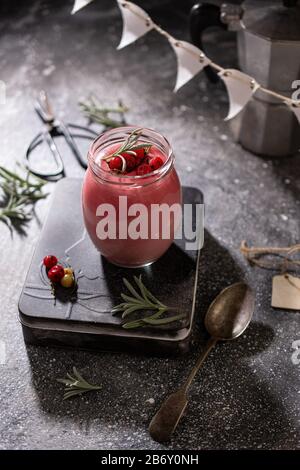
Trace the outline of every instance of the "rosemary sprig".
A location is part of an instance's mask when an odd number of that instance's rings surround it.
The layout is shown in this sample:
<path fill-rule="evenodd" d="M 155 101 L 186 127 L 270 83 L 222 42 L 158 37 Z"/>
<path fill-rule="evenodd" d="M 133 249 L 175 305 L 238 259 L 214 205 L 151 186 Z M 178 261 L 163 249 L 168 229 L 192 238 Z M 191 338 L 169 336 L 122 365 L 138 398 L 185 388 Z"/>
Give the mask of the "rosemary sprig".
<path fill-rule="evenodd" d="M 128 290 L 132 295 L 130 296 L 121 292 L 121 296 L 124 302 L 117 305 L 112 309 L 112 313 L 115 314 L 122 311 L 122 319 L 126 319 L 127 316 L 134 312 L 145 310 L 155 312 L 151 314 L 142 318 L 130 321 L 126 321 L 122 324 L 123 328 L 129 329 L 133 328 L 149 326 L 160 326 L 175 322 L 186 317 L 184 313 L 179 313 L 170 317 L 163 317 L 163 314 L 168 311 L 176 310 L 176 308 L 167 306 L 157 299 L 146 287 L 142 281 L 142 276 L 137 277 L 134 275 L 135 287 L 124 277 L 123 281 Z"/>
<path fill-rule="evenodd" d="M 8 225 L 10 230 L 15 221 L 20 223 L 28 221 L 31 217 L 34 203 L 40 199 L 46 198 L 47 194 L 42 192 L 42 189 L 46 182 L 33 175 L 28 170 L 25 177 L 24 177 L 17 173 L 9 170 L 2 166 L 0 166 L 0 185 L 2 192 L 2 199 L 0 203 L 0 219 Z"/>
<path fill-rule="evenodd" d="M 64 384 L 65 386 L 64 394 L 63 399 L 65 400 L 77 395 L 80 395 L 91 391 L 95 391 L 101 389 L 102 387 L 97 385 L 93 385 L 86 381 L 77 370 L 76 367 L 73 367 L 74 378 L 71 374 L 67 373 L 67 378 L 61 379 L 57 379 L 58 382 Z"/>
<path fill-rule="evenodd" d="M 122 161 L 122 172 L 125 172 L 126 168 L 126 160 L 122 154 L 122 153 L 126 153 L 135 156 L 137 155 L 135 151 L 142 148 L 144 149 L 146 153 L 148 152 L 152 145 L 153 144 L 142 143 L 138 144 L 138 140 L 142 134 L 143 130 L 142 128 L 138 128 L 133 130 L 124 142 L 118 147 L 116 151 L 111 154 L 103 156 L 102 159 L 108 162 L 115 157 L 120 157 Z"/>
<path fill-rule="evenodd" d="M 109 128 L 115 128 L 126 124 L 125 115 L 129 108 L 124 105 L 120 99 L 116 107 L 103 107 L 98 99 L 95 95 L 91 95 L 87 100 L 79 102 L 79 107 L 86 117 L 91 121 Z M 110 116 L 119 115 L 119 119 Z"/>

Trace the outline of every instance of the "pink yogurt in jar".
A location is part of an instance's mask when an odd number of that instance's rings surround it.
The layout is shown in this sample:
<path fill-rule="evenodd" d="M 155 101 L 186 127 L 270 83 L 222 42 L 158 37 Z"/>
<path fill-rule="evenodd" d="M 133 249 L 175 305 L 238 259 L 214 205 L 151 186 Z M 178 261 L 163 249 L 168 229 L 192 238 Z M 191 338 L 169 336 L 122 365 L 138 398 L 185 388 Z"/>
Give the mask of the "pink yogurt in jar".
<path fill-rule="evenodd" d="M 181 201 L 181 185 L 176 171 L 174 167 L 174 157 L 172 149 L 167 139 L 152 129 L 143 128 L 138 143 L 152 144 L 147 153 L 147 162 L 158 155 L 163 161 L 162 167 L 143 175 L 138 175 L 137 168 L 123 173 L 111 171 L 107 162 L 103 159 L 116 151 L 136 128 L 129 126 L 109 130 L 100 135 L 92 144 L 88 153 L 88 167 L 84 179 L 82 191 L 82 205 L 85 225 L 91 239 L 98 250 L 109 261 L 117 265 L 125 267 L 138 267 L 150 264 L 162 256 L 172 244 L 179 219 L 169 210 L 170 217 L 165 218 L 163 227 L 163 215 L 159 214 L 159 218 L 154 219 L 152 210 L 154 206 L 156 217 L 159 212 L 158 208 L 163 204 L 165 209 L 177 206 L 180 211 Z"/>

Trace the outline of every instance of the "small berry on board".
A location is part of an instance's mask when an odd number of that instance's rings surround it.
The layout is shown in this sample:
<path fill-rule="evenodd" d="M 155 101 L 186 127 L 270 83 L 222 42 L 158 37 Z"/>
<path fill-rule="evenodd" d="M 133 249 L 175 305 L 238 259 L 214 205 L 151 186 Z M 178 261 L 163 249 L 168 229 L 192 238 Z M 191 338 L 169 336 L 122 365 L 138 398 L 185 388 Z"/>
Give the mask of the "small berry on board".
<path fill-rule="evenodd" d="M 151 168 L 153 171 L 156 170 L 162 166 L 164 162 L 163 161 L 161 157 L 157 156 L 150 159 L 149 164 Z"/>
<path fill-rule="evenodd" d="M 74 279 L 73 275 L 68 273 L 69 274 L 63 274 L 65 275 L 61 278 L 60 283 L 63 287 L 68 288 L 72 287 L 74 283 Z"/>
<path fill-rule="evenodd" d="M 111 170 L 120 171 L 122 170 L 122 167 L 123 163 L 121 158 L 117 156 L 115 157 L 113 157 L 108 163 L 109 167 Z"/>
<path fill-rule="evenodd" d="M 73 277 L 73 269 L 70 267 L 66 267 L 68 268 L 64 268 L 64 273 L 67 274 L 71 274 Z"/>
<path fill-rule="evenodd" d="M 49 270 L 47 274 L 50 281 L 55 283 L 60 282 L 60 281 L 64 276 L 65 275 L 64 268 L 60 265 L 55 265 Z"/>
<path fill-rule="evenodd" d="M 53 255 L 48 255 L 44 257 L 43 262 L 44 266 L 48 269 L 50 269 L 57 264 L 57 258 Z"/>
<path fill-rule="evenodd" d="M 137 167 L 137 175 L 140 176 L 148 174 L 152 172 L 150 165 L 146 163 L 143 163 Z"/>

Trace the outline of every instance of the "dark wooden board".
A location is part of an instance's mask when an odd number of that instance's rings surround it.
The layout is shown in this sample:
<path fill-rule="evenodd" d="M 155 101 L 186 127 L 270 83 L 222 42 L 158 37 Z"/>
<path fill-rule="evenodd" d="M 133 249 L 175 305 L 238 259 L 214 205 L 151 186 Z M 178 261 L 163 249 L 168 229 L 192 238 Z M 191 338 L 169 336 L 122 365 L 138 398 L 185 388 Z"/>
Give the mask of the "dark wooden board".
<path fill-rule="evenodd" d="M 70 335 L 99 334 L 109 337 L 136 338 L 158 341 L 180 342 L 189 337 L 193 320 L 199 251 L 185 251 L 185 240 L 176 240 L 163 257 L 148 267 L 135 269 L 121 268 L 106 261 L 95 248 L 84 228 L 81 207 L 81 179 L 66 178 L 57 183 L 51 207 L 31 262 L 19 303 L 19 307 L 21 322 L 27 330 L 31 329 L 31 339 L 34 343 L 34 331 L 43 330 L 43 337 L 46 342 L 56 335 L 58 330 L 63 333 L 61 337 L 65 338 L 68 331 Z M 133 279 L 133 275 L 142 274 L 144 283 L 157 297 L 168 305 L 173 305 L 186 314 L 186 320 L 162 327 L 144 328 L 129 330 L 122 328 L 120 315 L 112 316 L 111 311 L 112 307 L 121 302 L 120 293 L 126 290 L 121 278 Z M 60 289 L 54 299 L 50 285 L 41 262 L 44 256 L 50 253 L 56 255 L 61 262 L 72 265 L 79 286 L 75 292 L 65 289 Z M 194 188 L 184 187 L 183 192 L 183 203 L 202 203 L 202 194 Z M 64 338 L 61 343 L 69 343 Z M 98 347 L 103 349 L 103 344 Z"/>

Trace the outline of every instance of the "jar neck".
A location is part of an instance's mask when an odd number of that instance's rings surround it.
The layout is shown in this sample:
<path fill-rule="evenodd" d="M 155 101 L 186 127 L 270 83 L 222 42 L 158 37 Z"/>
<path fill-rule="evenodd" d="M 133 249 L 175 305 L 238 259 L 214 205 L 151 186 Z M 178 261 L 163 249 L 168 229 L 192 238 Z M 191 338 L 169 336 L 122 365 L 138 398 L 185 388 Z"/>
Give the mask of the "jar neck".
<path fill-rule="evenodd" d="M 158 169 L 146 175 L 125 175 L 118 173 L 114 173 L 103 168 L 101 164 L 101 154 L 105 154 L 106 150 L 112 146 L 121 145 L 138 126 L 125 126 L 109 130 L 99 135 L 91 145 L 88 154 L 88 162 L 89 168 L 92 172 L 95 178 L 103 182 L 114 184 L 132 186 L 142 186 L 150 184 L 162 178 L 173 168 L 174 160 L 174 155 L 171 146 L 166 138 L 154 130 L 146 128 L 142 128 L 142 132 L 139 139 L 142 142 L 148 143 L 159 149 L 165 157 L 164 164 Z"/>

